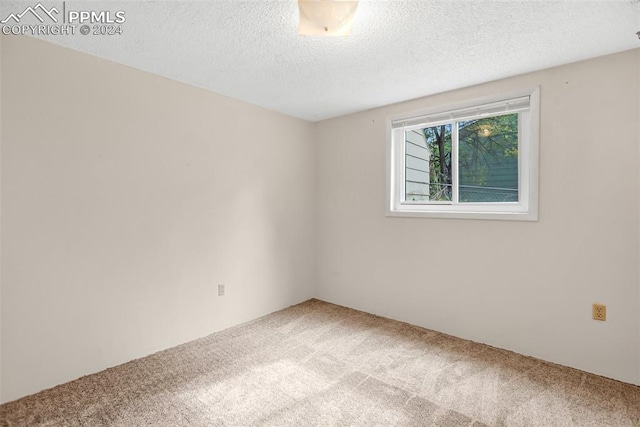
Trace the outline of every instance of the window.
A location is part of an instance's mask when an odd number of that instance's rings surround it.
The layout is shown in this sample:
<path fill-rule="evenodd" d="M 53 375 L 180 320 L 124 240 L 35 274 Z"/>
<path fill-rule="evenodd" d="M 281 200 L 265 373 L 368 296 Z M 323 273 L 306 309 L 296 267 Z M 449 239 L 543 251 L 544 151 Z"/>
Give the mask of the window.
<path fill-rule="evenodd" d="M 442 108 L 399 116 L 389 121 L 389 161 L 388 216 L 420 216 L 446 218 L 504 219 L 537 221 L 538 176 L 539 88 L 535 88 Z"/>

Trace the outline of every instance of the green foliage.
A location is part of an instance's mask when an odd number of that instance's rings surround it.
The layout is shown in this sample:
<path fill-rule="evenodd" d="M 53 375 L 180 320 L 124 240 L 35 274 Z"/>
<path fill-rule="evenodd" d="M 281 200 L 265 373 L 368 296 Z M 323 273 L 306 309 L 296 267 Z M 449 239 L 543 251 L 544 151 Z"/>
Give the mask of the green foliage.
<path fill-rule="evenodd" d="M 452 125 L 448 124 L 423 129 L 427 144 L 431 153 L 430 162 L 430 200 L 441 201 L 450 201 L 452 196 L 451 191 L 452 178 L 451 177 L 451 166 L 452 158 L 451 153 L 452 149 L 451 134 Z"/>
<path fill-rule="evenodd" d="M 488 186 L 494 186 L 506 189 L 517 189 L 518 127 L 518 114 L 514 113 L 505 115 L 458 122 L 459 142 L 458 149 L 460 201 L 474 201 L 473 188 Z M 447 201 L 451 200 L 452 170 L 452 124 L 448 124 L 422 129 L 431 154 L 429 163 L 430 183 L 430 200 Z"/>
<path fill-rule="evenodd" d="M 489 179 L 493 174 L 493 180 L 500 183 L 500 187 L 517 188 L 518 125 L 518 114 L 505 115 L 459 122 L 459 165 L 460 184 L 468 186 L 490 186 Z"/>

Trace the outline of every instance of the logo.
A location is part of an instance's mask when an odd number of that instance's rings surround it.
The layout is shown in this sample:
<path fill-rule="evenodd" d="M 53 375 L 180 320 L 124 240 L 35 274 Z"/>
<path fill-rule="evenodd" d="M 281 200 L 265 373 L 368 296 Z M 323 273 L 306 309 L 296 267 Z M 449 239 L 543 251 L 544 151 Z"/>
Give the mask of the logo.
<path fill-rule="evenodd" d="M 123 33 L 122 25 L 126 20 L 126 13 L 122 10 L 113 11 L 109 10 L 74 10 L 66 8 L 66 1 L 61 1 L 50 7 L 45 6 L 41 1 L 34 6 L 28 6 L 22 12 L 11 13 L 0 21 L 2 33 L 6 35 L 73 35 L 77 34 L 86 35 L 119 35 Z"/>
<path fill-rule="evenodd" d="M 55 6 L 50 9 L 48 9 L 41 4 L 43 3 L 38 3 L 35 7 L 29 6 L 21 13 L 16 14 L 12 13 L 6 18 L 0 22 L 2 24 L 6 24 L 12 19 L 15 23 L 19 23 L 22 18 L 29 13 L 37 18 L 43 24 L 45 20 L 42 15 L 49 17 L 54 23 L 58 22 L 57 18 L 52 14 L 59 14 L 59 10 Z"/>

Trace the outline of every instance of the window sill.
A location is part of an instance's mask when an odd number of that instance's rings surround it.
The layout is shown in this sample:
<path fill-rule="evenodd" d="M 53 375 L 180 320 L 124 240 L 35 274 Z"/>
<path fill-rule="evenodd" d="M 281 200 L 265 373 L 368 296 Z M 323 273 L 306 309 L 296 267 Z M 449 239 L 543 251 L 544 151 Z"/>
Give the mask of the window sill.
<path fill-rule="evenodd" d="M 538 216 L 537 212 L 484 212 L 462 211 L 433 211 L 411 210 L 408 209 L 404 210 L 387 210 L 386 217 L 428 218 L 445 219 L 460 219 L 483 220 L 532 221 L 538 221 Z"/>

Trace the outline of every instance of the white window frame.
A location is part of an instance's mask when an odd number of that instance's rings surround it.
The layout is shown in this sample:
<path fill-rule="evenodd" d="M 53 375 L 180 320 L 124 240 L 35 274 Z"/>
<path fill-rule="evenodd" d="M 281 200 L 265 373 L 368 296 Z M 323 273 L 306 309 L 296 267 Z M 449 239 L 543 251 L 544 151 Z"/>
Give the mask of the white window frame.
<path fill-rule="evenodd" d="M 387 121 L 387 216 L 507 220 L 538 221 L 538 187 L 540 92 L 539 86 L 482 98 L 456 104 L 436 107 L 390 117 Z M 519 202 L 465 203 L 454 204 L 447 202 L 412 202 L 403 200 L 404 188 L 405 137 L 404 132 L 411 129 L 429 127 L 465 119 L 486 117 L 509 113 L 509 106 L 524 103 L 528 97 L 528 109 L 520 109 L 518 117 L 518 194 Z M 457 191 L 458 176 L 454 173 L 452 177 L 453 191 Z M 452 164 L 457 162 L 457 147 L 452 152 Z M 457 132 L 457 126 L 453 125 L 452 132 Z"/>

